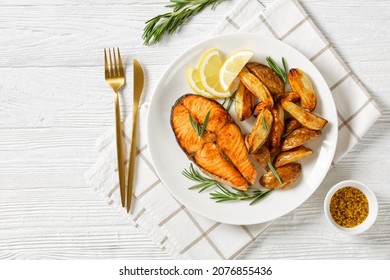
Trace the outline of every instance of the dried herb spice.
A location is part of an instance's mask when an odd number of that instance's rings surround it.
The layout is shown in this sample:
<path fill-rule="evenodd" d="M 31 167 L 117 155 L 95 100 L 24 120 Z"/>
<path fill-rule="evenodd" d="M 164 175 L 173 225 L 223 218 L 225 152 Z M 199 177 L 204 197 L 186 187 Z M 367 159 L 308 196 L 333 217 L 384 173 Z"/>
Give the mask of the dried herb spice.
<path fill-rule="evenodd" d="M 336 191 L 332 197 L 330 203 L 330 212 L 333 219 L 339 225 L 347 228 L 351 228 L 356 226 L 362 223 L 367 218 L 369 211 L 369 207 L 367 198 L 362 191 L 358 189 L 351 186 L 347 186 Z"/>

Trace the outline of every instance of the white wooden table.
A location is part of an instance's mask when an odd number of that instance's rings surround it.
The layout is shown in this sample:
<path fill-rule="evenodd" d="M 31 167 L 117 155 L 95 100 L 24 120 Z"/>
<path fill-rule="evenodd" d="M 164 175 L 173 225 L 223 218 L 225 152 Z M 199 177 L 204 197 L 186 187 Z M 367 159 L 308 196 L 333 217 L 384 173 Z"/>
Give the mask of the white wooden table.
<path fill-rule="evenodd" d="M 85 183 L 83 174 L 97 159 L 94 144 L 97 138 L 114 125 L 113 97 L 104 82 L 102 74 L 103 47 L 119 46 L 129 63 L 132 54 L 145 65 L 147 74 L 146 87 L 153 87 L 173 57 L 204 38 L 238 1 L 229 0 L 219 6 L 214 13 L 207 11 L 194 18 L 175 35 L 156 47 L 145 47 L 141 38 L 144 21 L 166 10 L 163 6 L 169 0 L 84 0 L 1 0 L 0 5 L 0 259 L 78 259 L 153 258 L 164 259 L 169 257 L 150 240 L 120 217 Z M 383 115 L 348 156 L 332 170 L 312 197 L 293 212 L 275 221 L 241 257 L 249 259 L 390 259 L 390 128 L 390 78 L 390 2 L 386 0 L 365 1 L 361 0 L 306 0 L 300 2 L 342 57 L 372 94 L 383 111 Z M 328 189 L 337 182 L 349 178 L 360 180 L 368 184 L 377 194 L 380 209 L 377 223 L 366 233 L 357 237 L 348 237 L 337 233 L 326 223 L 322 210 L 322 203 Z"/>

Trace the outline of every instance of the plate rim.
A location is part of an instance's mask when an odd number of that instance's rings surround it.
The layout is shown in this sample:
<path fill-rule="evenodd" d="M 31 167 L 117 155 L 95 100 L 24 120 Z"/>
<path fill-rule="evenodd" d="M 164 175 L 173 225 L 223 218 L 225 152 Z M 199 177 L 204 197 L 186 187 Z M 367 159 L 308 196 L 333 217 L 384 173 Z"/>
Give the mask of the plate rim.
<path fill-rule="evenodd" d="M 284 42 L 275 38 L 269 36 L 247 33 L 232 33 L 228 34 L 224 34 L 213 36 L 199 42 L 193 46 L 186 49 L 171 62 L 165 69 L 163 73 L 160 77 L 153 91 L 149 101 L 146 123 L 147 137 L 147 142 L 150 152 L 152 162 L 158 177 L 164 186 L 175 199 L 192 211 L 208 219 L 225 224 L 238 225 L 251 225 L 269 222 L 286 215 L 293 211 L 301 205 L 308 199 L 309 199 L 322 183 L 330 168 L 336 152 L 338 139 L 339 138 L 337 110 L 334 98 L 328 84 L 320 71 L 305 55 L 295 48 Z M 173 68 L 180 60 L 182 58 L 194 50 L 207 43 L 214 40 L 219 40 L 223 38 L 234 37 L 246 37 L 248 36 L 260 40 L 272 41 L 277 44 L 281 44 L 288 48 L 292 51 L 304 57 L 319 74 L 325 84 L 332 102 L 332 110 L 335 115 L 335 124 L 336 128 L 334 132 L 335 136 L 335 143 L 330 150 L 331 155 L 323 171 L 318 184 L 314 189 L 313 187 L 308 194 L 297 206 L 281 215 L 264 220 L 242 223 L 238 223 L 215 218 L 207 216 L 195 209 L 190 205 L 186 205 L 178 195 L 174 192 L 173 188 L 170 188 L 165 182 L 156 166 L 154 157 L 152 151 L 153 150 L 150 138 L 151 130 L 150 123 L 152 113 L 151 106 L 159 87 L 166 76 L 168 71 Z"/>

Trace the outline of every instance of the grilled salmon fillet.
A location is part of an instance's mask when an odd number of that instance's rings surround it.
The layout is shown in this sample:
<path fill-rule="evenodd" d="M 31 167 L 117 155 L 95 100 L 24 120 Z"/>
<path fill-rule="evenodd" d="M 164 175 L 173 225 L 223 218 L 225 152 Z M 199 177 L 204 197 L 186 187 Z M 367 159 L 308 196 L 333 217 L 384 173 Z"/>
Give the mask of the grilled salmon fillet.
<path fill-rule="evenodd" d="M 234 122 L 224 107 L 215 101 L 198 95 L 190 94 L 186 94 L 178 99 L 172 108 L 171 113 L 171 125 L 179 145 L 189 158 L 197 164 L 204 172 L 220 181 L 240 190 L 247 190 L 249 186 L 254 184 L 256 180 L 257 174 L 255 167 L 250 160 L 240 129 Z M 211 112 L 203 134 L 199 138 L 190 121 L 190 115 L 195 122 L 202 126 L 208 112 Z"/>

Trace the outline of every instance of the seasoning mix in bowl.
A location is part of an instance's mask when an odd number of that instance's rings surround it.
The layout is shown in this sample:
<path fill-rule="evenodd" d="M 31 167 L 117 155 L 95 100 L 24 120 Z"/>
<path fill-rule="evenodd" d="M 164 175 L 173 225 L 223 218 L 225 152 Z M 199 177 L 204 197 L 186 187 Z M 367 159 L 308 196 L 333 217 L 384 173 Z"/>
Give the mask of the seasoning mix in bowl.
<path fill-rule="evenodd" d="M 362 191 L 356 188 L 351 186 L 347 186 L 340 189 L 335 192 L 332 197 L 330 203 L 330 212 L 333 219 L 338 225 L 348 228 L 354 227 L 364 222 L 368 215 L 369 211 L 369 207 L 367 198 Z"/>
<path fill-rule="evenodd" d="M 338 229 L 346 233 L 355 234 L 360 233 L 368 229 L 374 222 L 376 218 L 378 210 L 378 204 L 375 195 L 367 186 L 360 182 L 351 180 L 347 180 L 339 183 L 332 187 L 325 198 L 324 209 L 327 220 Z"/>

